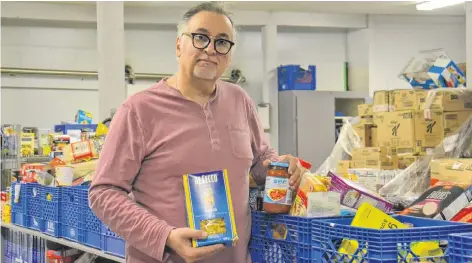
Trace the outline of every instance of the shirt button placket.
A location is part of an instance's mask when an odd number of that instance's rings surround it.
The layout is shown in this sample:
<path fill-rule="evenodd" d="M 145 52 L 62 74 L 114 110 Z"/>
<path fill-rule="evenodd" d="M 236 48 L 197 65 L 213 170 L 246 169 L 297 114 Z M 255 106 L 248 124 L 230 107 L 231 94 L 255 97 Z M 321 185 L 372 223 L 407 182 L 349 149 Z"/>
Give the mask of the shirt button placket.
<path fill-rule="evenodd" d="M 211 112 L 209 108 L 209 104 L 207 104 L 204 106 L 204 110 L 206 118 L 207 126 L 209 130 L 212 147 L 215 150 L 219 150 L 220 148 L 219 140 L 218 135 L 216 129 L 214 120 L 213 120 Z"/>

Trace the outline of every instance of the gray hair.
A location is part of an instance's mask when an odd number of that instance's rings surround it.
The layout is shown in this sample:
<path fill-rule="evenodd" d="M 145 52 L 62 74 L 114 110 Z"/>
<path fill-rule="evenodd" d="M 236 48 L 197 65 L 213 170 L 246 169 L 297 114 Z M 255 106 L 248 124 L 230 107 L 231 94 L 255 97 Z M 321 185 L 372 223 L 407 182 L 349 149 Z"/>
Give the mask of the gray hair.
<path fill-rule="evenodd" d="M 209 12 L 215 13 L 227 17 L 231 24 L 232 25 L 234 37 L 236 37 L 237 30 L 232 19 L 232 13 L 226 10 L 223 4 L 219 2 L 205 2 L 197 5 L 189 9 L 184 15 L 182 20 L 177 27 L 178 31 L 177 32 L 179 38 L 187 29 L 187 24 L 190 19 L 197 14 L 204 11 Z"/>

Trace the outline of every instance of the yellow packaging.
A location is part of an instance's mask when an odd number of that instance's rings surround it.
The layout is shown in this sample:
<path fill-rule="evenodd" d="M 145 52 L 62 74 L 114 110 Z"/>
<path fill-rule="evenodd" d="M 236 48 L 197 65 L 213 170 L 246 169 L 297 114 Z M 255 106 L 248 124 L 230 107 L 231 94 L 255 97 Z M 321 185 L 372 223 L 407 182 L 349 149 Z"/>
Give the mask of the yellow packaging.
<path fill-rule="evenodd" d="M 337 169 L 337 173 L 343 175 L 345 175 L 349 173 L 349 168 L 351 168 L 351 161 L 347 160 L 341 160 L 338 162 Z"/>
<path fill-rule="evenodd" d="M 428 149 L 433 148 L 437 146 L 443 141 L 444 137 L 444 132 L 443 111 L 435 110 L 431 110 L 430 118 L 426 119 L 423 111 L 414 112 L 415 118 L 415 130 L 416 144 L 418 152 L 422 153 L 426 153 Z"/>
<path fill-rule="evenodd" d="M 363 203 L 359 208 L 351 224 L 351 226 L 363 228 L 383 230 L 394 229 L 405 229 L 409 227 L 368 203 Z M 439 242 L 429 241 L 424 242 L 416 242 L 411 244 L 411 251 L 420 257 L 434 257 L 442 256 L 443 252 L 439 246 Z M 359 247 L 358 241 L 344 239 L 341 244 L 340 248 L 338 250 L 339 253 L 354 255 Z M 356 263 L 359 261 L 353 260 L 352 263 Z M 408 255 L 407 259 L 413 257 Z"/>
<path fill-rule="evenodd" d="M 390 98 L 390 106 L 393 111 L 414 110 L 420 110 L 421 101 L 425 102 L 424 101 L 425 96 L 426 98 L 427 91 L 423 90 L 411 89 L 404 90 L 392 90 Z"/>
<path fill-rule="evenodd" d="M 25 132 L 21 133 L 20 141 L 21 153 L 20 153 L 22 157 L 34 156 L 35 140 L 35 134 L 33 133 L 23 133 Z"/>
<path fill-rule="evenodd" d="M 328 189 L 324 182 L 314 175 L 309 173 L 305 173 L 302 178 L 297 194 L 294 200 L 290 211 L 290 215 L 295 216 L 307 217 L 308 198 L 308 194 L 312 192 L 327 192 Z"/>
<path fill-rule="evenodd" d="M 377 133 L 378 143 L 380 147 L 395 147 L 397 150 L 397 154 L 411 154 L 416 153 L 417 149 L 416 147 L 415 128 L 415 120 L 413 111 L 399 111 L 397 112 L 388 112 L 376 113 L 374 116 L 374 122 L 377 127 Z"/>
<path fill-rule="evenodd" d="M 86 141 L 81 141 L 73 143 L 67 145 L 63 148 L 64 160 L 67 163 L 75 163 L 85 161 L 90 161 L 90 160 L 98 158 L 96 147 L 94 147 L 94 144 L 92 140 L 84 140 Z"/>

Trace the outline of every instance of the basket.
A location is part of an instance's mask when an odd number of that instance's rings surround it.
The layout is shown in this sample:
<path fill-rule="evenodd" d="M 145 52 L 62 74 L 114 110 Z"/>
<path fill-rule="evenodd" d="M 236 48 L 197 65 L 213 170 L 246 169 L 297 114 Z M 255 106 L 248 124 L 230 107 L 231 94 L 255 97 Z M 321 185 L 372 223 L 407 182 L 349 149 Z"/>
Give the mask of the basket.
<path fill-rule="evenodd" d="M 271 215 L 264 212 L 252 211 L 252 226 L 251 230 L 252 238 L 249 246 L 252 262 L 266 263 L 268 262 L 273 263 L 292 262 L 307 263 L 312 262 L 311 247 L 312 236 L 311 227 L 311 219 L 299 217 L 295 217 L 284 215 Z"/>
<path fill-rule="evenodd" d="M 88 199 L 81 204 L 85 209 L 84 213 L 85 219 L 80 227 L 84 229 L 84 235 L 82 243 L 88 246 L 99 249 L 103 249 L 103 241 L 102 230 L 103 224 L 100 220 L 91 209 L 88 205 Z"/>
<path fill-rule="evenodd" d="M 103 225 L 102 231 L 103 237 L 103 250 L 107 253 L 116 256 L 124 258 L 125 256 L 125 241 L 115 233 L 108 228 L 107 226 Z"/>
<path fill-rule="evenodd" d="M 29 183 L 25 185 L 26 187 L 26 203 L 27 227 L 34 230 L 43 231 L 44 229 L 44 222 L 43 217 L 42 204 L 41 206 L 42 201 L 41 197 L 43 188 L 40 184 L 34 183 Z"/>
<path fill-rule="evenodd" d="M 11 220 L 12 224 L 24 227 L 28 227 L 27 221 L 27 217 L 26 213 L 27 205 L 26 200 L 27 202 L 26 193 L 26 184 L 22 184 L 14 182 L 13 184 L 12 182 L 11 193 Z M 15 188 L 16 185 L 20 185 L 20 190 L 18 202 L 15 202 L 16 196 Z"/>
<path fill-rule="evenodd" d="M 316 90 L 316 66 L 312 65 L 308 66 L 308 70 L 305 70 L 300 67 L 300 65 L 286 65 L 278 67 L 278 83 L 279 91 L 298 90 L 307 90 L 312 91 Z"/>
<path fill-rule="evenodd" d="M 74 187 L 63 187 L 61 192 L 60 207 L 60 217 L 59 215 L 62 231 L 62 237 L 69 240 L 77 242 L 81 242 L 84 238 L 84 231 L 85 231 L 81 225 L 85 219 L 84 211 L 87 207 L 88 186 L 76 186 Z"/>
<path fill-rule="evenodd" d="M 62 229 L 59 216 L 60 212 L 60 203 L 62 187 L 50 187 L 42 186 L 41 193 L 41 205 L 43 218 L 44 222 L 44 226 L 42 232 L 49 235 L 56 237 L 62 237 Z"/>
<path fill-rule="evenodd" d="M 472 262 L 472 233 L 466 233 L 462 234 L 454 234 L 449 236 L 449 244 L 448 251 L 449 259 L 448 263 L 457 263 Z"/>
<path fill-rule="evenodd" d="M 387 262 L 391 263 L 424 262 L 443 262 L 440 260 L 445 259 L 445 252 L 443 249 L 443 256 L 420 258 L 412 252 L 411 244 L 422 241 L 437 241 L 442 243 L 447 240 L 448 235 L 472 231 L 472 224 L 467 224 L 404 216 L 393 216 L 399 221 L 414 227 L 406 229 L 384 230 L 377 230 L 354 227 L 350 226 L 353 217 L 333 218 L 312 221 L 312 237 L 313 253 L 312 257 L 315 262 Z M 339 245 L 343 239 L 355 240 L 358 241 L 358 249 L 353 255 L 349 255 L 338 252 Z"/>

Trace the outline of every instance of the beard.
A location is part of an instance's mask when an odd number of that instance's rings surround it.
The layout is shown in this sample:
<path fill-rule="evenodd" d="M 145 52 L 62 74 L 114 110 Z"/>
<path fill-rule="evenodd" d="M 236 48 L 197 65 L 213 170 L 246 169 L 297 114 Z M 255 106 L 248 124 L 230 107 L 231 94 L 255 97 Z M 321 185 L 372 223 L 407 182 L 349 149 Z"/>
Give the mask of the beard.
<path fill-rule="evenodd" d="M 194 69 L 193 74 L 195 77 L 206 80 L 215 80 L 219 77 L 218 74 L 216 67 L 210 66 L 212 67 L 202 67 L 197 65 Z"/>

